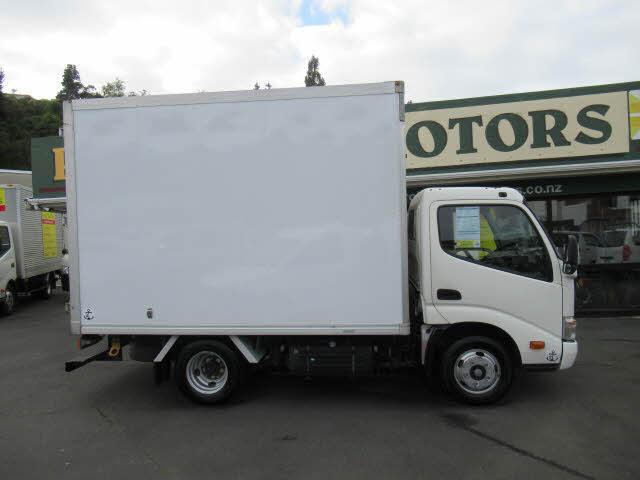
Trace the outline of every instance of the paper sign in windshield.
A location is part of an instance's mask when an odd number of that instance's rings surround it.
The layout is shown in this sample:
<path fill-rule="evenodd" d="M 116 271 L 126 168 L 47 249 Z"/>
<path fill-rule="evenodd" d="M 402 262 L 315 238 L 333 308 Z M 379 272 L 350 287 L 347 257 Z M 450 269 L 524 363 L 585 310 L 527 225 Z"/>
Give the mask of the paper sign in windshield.
<path fill-rule="evenodd" d="M 480 219 L 480 207 L 458 207 L 455 211 L 454 236 L 457 248 L 479 248 L 481 244 L 481 238 L 480 234 L 481 230 Z"/>

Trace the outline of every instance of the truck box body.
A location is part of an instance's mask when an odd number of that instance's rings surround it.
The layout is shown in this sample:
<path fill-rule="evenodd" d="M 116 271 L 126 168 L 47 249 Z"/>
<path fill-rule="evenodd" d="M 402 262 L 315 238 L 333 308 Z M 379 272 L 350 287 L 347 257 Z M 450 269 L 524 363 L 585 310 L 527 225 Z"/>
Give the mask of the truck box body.
<path fill-rule="evenodd" d="M 62 267 L 61 254 L 64 239 L 62 215 L 58 213 L 36 211 L 31 209 L 24 200 L 32 196 L 32 189 L 19 185 L 0 185 L 0 221 L 9 222 L 14 242 L 16 257 L 16 273 L 18 278 L 26 279 L 58 270 Z"/>
<path fill-rule="evenodd" d="M 400 81 L 379 84 L 86 100 L 65 104 L 64 114 L 71 267 L 71 332 L 89 334 L 230 335 L 291 334 L 313 335 L 400 334 L 408 333 L 405 174 L 403 134 L 403 86 Z"/>

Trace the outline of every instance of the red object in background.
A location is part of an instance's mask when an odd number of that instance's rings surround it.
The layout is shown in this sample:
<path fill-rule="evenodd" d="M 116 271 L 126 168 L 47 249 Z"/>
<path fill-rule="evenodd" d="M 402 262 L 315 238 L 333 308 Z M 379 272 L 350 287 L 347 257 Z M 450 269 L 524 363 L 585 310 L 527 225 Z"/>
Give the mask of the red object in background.
<path fill-rule="evenodd" d="M 2 204 L 0 204 L 0 212 L 5 211 L 6 211 L 6 205 Z"/>
<path fill-rule="evenodd" d="M 623 247 L 622 254 L 622 260 L 624 261 L 628 261 L 631 255 L 631 249 L 629 245 L 627 244 L 626 243 Z"/>

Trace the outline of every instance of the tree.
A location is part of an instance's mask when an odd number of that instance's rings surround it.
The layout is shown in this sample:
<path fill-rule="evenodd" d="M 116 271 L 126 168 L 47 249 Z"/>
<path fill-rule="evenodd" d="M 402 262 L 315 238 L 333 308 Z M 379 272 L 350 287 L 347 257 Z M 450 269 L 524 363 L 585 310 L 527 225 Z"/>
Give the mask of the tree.
<path fill-rule="evenodd" d="M 0 118 L 1 120 L 4 116 L 4 103 L 3 84 L 5 75 L 3 70 L 0 66 Z"/>
<path fill-rule="evenodd" d="M 109 82 L 102 86 L 102 95 L 105 97 L 121 97 L 125 95 L 125 82 L 120 79 L 116 77 L 115 81 Z"/>
<path fill-rule="evenodd" d="M 258 82 L 256 82 L 254 86 L 254 90 L 256 90 L 260 89 L 260 86 Z"/>
<path fill-rule="evenodd" d="M 55 98 L 61 101 L 67 101 L 80 98 L 93 98 L 102 97 L 97 92 L 93 85 L 84 86 L 80 79 L 80 75 L 75 65 L 71 64 L 67 64 L 63 73 L 63 78 L 61 83 L 62 87 Z"/>
<path fill-rule="evenodd" d="M 30 138 L 35 137 L 57 135 L 61 120 L 60 102 L 56 100 L 37 100 L 27 96 L 19 97 L 4 94 L 3 116 L 0 120 L 0 168 L 30 170 Z"/>
<path fill-rule="evenodd" d="M 56 97 L 58 100 L 65 101 L 80 98 L 81 93 L 84 88 L 80 80 L 80 75 L 75 65 L 69 64 L 64 68 L 62 83 L 61 81 L 62 88 L 58 93 Z"/>
<path fill-rule="evenodd" d="M 319 64 L 319 58 L 312 56 L 308 63 L 308 68 L 307 73 L 304 80 L 307 87 L 318 86 L 325 86 L 325 81 L 318 70 Z"/>

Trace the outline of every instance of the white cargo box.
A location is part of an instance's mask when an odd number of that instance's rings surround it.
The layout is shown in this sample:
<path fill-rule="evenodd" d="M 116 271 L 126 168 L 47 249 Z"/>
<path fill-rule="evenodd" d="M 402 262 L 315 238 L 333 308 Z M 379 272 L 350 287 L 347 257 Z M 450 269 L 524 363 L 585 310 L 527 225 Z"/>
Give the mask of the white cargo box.
<path fill-rule="evenodd" d="M 403 83 L 392 82 L 377 84 L 86 100 L 64 104 L 64 115 L 71 267 L 71 320 L 73 333 L 170 334 L 393 334 L 408 333 L 403 125 Z"/>
<path fill-rule="evenodd" d="M 11 228 L 16 258 L 16 271 L 18 278 L 26 279 L 58 270 L 62 267 L 61 254 L 63 246 L 63 224 L 62 215 L 58 213 L 35 211 L 28 206 L 25 200 L 32 197 L 32 190 L 21 185 L 0 185 L 0 221 L 8 222 Z"/>

